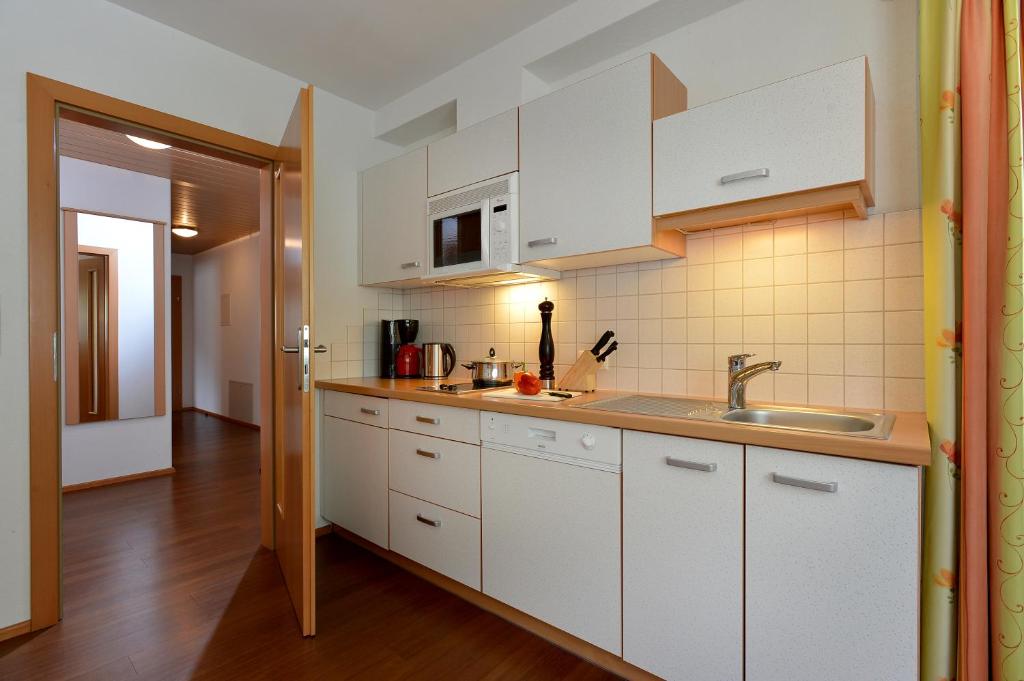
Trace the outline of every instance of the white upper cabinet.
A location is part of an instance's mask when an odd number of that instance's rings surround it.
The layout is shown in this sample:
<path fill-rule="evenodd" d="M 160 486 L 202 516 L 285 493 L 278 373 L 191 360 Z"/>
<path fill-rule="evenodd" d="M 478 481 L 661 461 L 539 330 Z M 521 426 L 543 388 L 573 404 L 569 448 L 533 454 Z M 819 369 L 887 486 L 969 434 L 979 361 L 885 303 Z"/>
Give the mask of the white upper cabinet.
<path fill-rule="evenodd" d="M 623 431 L 623 657 L 628 662 L 669 681 L 717 681 L 743 678 L 743 445 L 631 431 Z"/>
<path fill-rule="evenodd" d="M 919 468 L 750 446 L 746 447 L 746 680 L 751 681 L 858 681 L 864 679 L 918 679 L 919 533 L 920 511 Z"/>
<path fill-rule="evenodd" d="M 866 206 L 875 205 L 872 196 L 873 166 L 873 97 L 866 57 L 860 57 L 656 120 L 654 124 L 654 214 L 660 217 L 659 226 L 690 230 L 735 224 L 782 215 L 849 207 L 864 215 Z"/>
<path fill-rule="evenodd" d="M 651 126 L 653 118 L 685 109 L 686 89 L 656 57 L 650 53 L 520 106 L 520 256 L 523 261 L 558 270 L 664 258 L 683 254 L 684 242 L 679 233 L 654 233 L 652 215 L 652 153 Z"/>
<path fill-rule="evenodd" d="M 466 128 L 428 145 L 428 194 L 433 196 L 518 170 L 518 109 L 513 109 Z"/>
<path fill-rule="evenodd" d="M 427 150 L 425 147 L 365 170 L 362 174 L 362 210 L 361 221 L 362 243 L 362 283 L 366 285 L 397 284 L 422 277 L 427 271 L 426 250 Z"/>

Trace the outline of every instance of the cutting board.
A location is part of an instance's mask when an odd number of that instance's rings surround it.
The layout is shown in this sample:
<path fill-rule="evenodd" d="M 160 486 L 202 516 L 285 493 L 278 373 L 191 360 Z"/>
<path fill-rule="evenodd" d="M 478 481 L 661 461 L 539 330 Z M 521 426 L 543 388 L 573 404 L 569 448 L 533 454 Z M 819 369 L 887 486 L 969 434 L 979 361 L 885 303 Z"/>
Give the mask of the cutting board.
<path fill-rule="evenodd" d="M 513 388 L 506 388 L 498 390 L 489 391 L 481 396 L 488 398 L 511 399 L 544 402 L 559 402 L 570 398 L 552 396 L 543 391 L 536 395 L 526 395 L 519 393 Z M 582 393 L 574 392 L 574 397 Z"/>

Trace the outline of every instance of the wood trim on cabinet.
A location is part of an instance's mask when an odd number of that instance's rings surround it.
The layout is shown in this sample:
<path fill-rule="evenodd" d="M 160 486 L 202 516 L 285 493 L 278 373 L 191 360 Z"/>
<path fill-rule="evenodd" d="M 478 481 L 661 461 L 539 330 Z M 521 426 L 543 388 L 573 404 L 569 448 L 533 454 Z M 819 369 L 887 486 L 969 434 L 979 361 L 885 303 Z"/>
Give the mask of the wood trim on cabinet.
<path fill-rule="evenodd" d="M 30 620 L 26 620 L 1 628 L 0 629 L 0 642 L 5 641 L 30 632 L 32 630 Z"/>
<path fill-rule="evenodd" d="M 851 209 L 862 219 L 867 217 L 867 202 L 860 184 L 850 184 L 809 190 L 765 198 L 760 198 L 654 218 L 656 230 L 679 230 L 685 232 L 695 232 L 724 227 L 829 211 Z"/>
<path fill-rule="evenodd" d="M 652 121 L 687 110 L 688 102 L 688 89 L 662 61 L 657 55 L 651 54 L 651 89 L 652 103 L 651 107 Z"/>
<path fill-rule="evenodd" d="M 64 494 L 100 487 L 120 484 L 139 480 L 172 475 L 176 472 L 174 466 L 166 468 L 119 476 L 63 486 L 62 491 Z"/>
<path fill-rule="evenodd" d="M 30 628 L 34 631 L 58 623 L 61 614 L 60 459 L 60 378 L 53 351 L 54 343 L 60 340 L 61 271 L 58 181 L 57 118 L 81 115 L 124 130 L 145 129 L 148 138 L 262 168 L 281 155 L 279 147 L 44 77 L 26 73 L 27 224 L 29 317 L 28 322 L 29 466 L 30 508 Z M 270 324 L 272 300 L 263 299 L 260 307 L 267 312 L 261 318 Z M 264 365 L 262 375 L 269 376 L 273 369 Z M 264 538 L 274 530 L 263 527 Z M 261 449 L 269 441 L 261 437 Z M 262 451 L 261 460 L 270 455 Z"/>
<path fill-rule="evenodd" d="M 475 589 L 434 571 L 399 554 L 376 545 L 332 523 L 333 533 L 348 541 L 449 592 L 471 603 L 476 606 L 532 633 L 569 652 L 623 678 L 638 681 L 657 681 L 658 677 L 628 663 L 620 657 L 514 608 Z"/>

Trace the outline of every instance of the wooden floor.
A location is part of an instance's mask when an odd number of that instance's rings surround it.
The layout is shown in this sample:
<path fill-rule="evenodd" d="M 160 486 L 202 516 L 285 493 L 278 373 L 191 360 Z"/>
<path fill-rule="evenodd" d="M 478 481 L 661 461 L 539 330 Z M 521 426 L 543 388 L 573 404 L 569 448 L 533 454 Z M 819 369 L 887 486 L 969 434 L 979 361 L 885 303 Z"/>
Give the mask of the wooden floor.
<path fill-rule="evenodd" d="M 301 638 L 274 555 L 259 548 L 258 505 L 258 433 L 191 412 L 174 418 L 174 475 L 74 493 L 64 496 L 64 620 L 54 628 L 0 643 L 0 679 L 90 680 L 153 679 L 609 679 L 614 677 L 522 630 L 467 603 L 330 534 L 318 541 L 318 637 Z"/>

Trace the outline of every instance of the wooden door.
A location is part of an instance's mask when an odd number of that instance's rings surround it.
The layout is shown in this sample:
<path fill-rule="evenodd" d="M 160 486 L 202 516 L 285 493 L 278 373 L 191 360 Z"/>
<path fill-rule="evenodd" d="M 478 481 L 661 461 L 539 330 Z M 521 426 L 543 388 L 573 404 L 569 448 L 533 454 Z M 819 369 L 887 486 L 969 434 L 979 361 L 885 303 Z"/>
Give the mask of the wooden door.
<path fill-rule="evenodd" d="M 172 411 L 181 411 L 183 407 L 182 364 L 182 277 L 174 274 L 171 278 L 171 333 L 172 353 L 171 357 L 172 365 Z"/>
<path fill-rule="evenodd" d="M 107 289 L 108 269 L 106 255 L 78 252 L 78 354 L 79 422 L 101 421 L 107 419 Z"/>
<path fill-rule="evenodd" d="M 310 323 L 311 319 L 310 283 L 311 279 L 312 160 L 311 156 L 312 100 L 311 87 L 300 92 L 280 146 L 275 171 L 275 297 L 276 319 L 275 405 L 274 508 L 275 549 L 303 634 L 315 634 L 314 475 L 312 459 L 312 424 Z"/>

